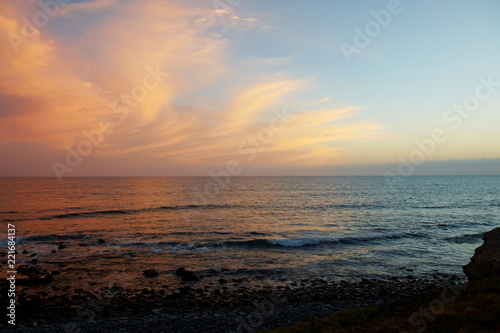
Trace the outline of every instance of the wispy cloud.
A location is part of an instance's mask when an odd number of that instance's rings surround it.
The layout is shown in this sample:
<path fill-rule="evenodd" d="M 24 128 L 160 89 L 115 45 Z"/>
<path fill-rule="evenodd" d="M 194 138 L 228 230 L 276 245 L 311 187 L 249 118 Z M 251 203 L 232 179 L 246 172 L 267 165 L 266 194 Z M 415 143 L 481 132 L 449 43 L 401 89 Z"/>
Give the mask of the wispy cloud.
<path fill-rule="evenodd" d="M 312 106 L 324 103 L 330 101 L 331 99 L 330 97 L 326 97 L 324 98 L 323 98 L 319 100 L 315 101 L 310 104 L 310 106 Z"/>
<path fill-rule="evenodd" d="M 100 10 L 114 6 L 117 4 L 118 0 L 99 0 L 97 1 L 91 1 L 72 3 L 68 3 L 61 8 L 63 15 L 70 13 L 85 11 L 93 11 Z"/>
<path fill-rule="evenodd" d="M 0 112 L 0 144 L 32 143 L 51 151 L 60 150 L 63 156 L 66 147 L 80 139 L 82 130 L 95 128 L 100 118 L 111 116 L 111 107 L 119 97 L 140 83 L 148 66 L 157 66 L 169 74 L 157 89 L 153 90 L 105 140 L 97 153 L 103 156 L 131 156 L 145 160 L 163 158 L 187 164 L 199 163 L 218 164 L 235 154 L 238 144 L 258 131 L 269 116 L 272 108 L 285 106 L 291 94 L 309 89 L 310 78 L 297 78 L 285 73 L 255 76 L 255 66 L 270 68 L 291 62 L 292 57 L 239 60 L 237 67 L 228 66 L 232 40 L 224 35 L 224 30 L 239 25 L 244 29 L 261 29 L 259 22 L 249 18 L 229 17 L 230 21 L 222 23 L 214 18 L 214 10 L 194 9 L 180 1 L 122 1 L 106 0 L 72 4 L 63 8 L 63 15 L 53 18 L 54 27 L 76 25 L 70 32 L 53 28 L 36 30 L 27 42 L 22 44 L 17 55 L 6 38 L 0 39 L 0 101 L 6 101 Z M 375 123 L 349 121 L 353 108 L 341 110 L 295 110 L 285 131 L 263 150 L 258 163 L 267 164 L 293 163 L 307 165 L 320 165 L 331 162 L 343 152 L 334 144 L 339 140 L 354 140 L 380 137 L 385 130 Z M 0 7 L 0 34 L 7 36 L 22 30 L 22 17 L 28 17 L 38 10 L 35 2 L 30 5 L 3 2 Z M 245 78 L 237 87 L 226 83 L 228 78 Z M 325 98 L 310 105 L 326 102 L 330 98 Z M 82 20 L 87 15 L 94 15 L 92 20 Z"/>

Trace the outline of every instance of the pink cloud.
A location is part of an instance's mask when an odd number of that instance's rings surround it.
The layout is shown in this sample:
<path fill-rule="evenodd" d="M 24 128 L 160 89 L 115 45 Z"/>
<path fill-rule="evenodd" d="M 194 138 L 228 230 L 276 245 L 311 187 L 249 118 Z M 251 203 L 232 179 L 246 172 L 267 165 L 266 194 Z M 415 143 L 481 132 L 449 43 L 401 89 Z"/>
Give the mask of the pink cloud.
<path fill-rule="evenodd" d="M 19 52 L 15 51 L 8 38 L 0 39 L 1 60 L 3 64 L 0 70 L 0 101 L 4 100 L 6 107 L 1 110 L 0 139 L 1 146 L 35 143 L 38 151 L 46 149 L 49 157 L 59 150 L 63 161 L 67 146 L 72 147 L 83 138 L 82 131 L 99 129 L 99 120 L 109 118 L 115 121 L 115 128 L 94 151 L 92 160 L 98 157 L 134 158 L 137 162 L 164 159 L 173 161 L 175 165 L 217 165 L 237 154 L 239 146 L 267 126 L 274 107 L 284 108 L 291 93 L 308 89 L 309 78 L 293 78 L 285 74 L 255 76 L 254 70 L 260 65 L 253 59 L 248 59 L 249 67 L 230 68 L 227 64 L 232 40 L 214 35 L 213 28 L 224 24 L 226 29 L 237 24 L 259 24 L 253 20 L 235 20 L 220 23 L 213 10 L 195 9 L 180 1 L 113 1 L 109 0 L 68 5 L 45 26 L 33 31 L 32 36 L 19 46 Z M 276 134 L 271 142 L 260 147 L 257 163 L 266 164 L 294 163 L 298 165 L 323 165 L 342 155 L 342 151 L 333 144 L 338 140 L 356 140 L 383 136 L 383 129 L 375 123 L 335 123 L 340 119 L 348 118 L 354 110 L 307 110 L 294 112 L 286 129 Z M 7 36 L 14 34 L 22 35 L 23 17 L 32 17 L 39 9 L 34 2 L 30 6 L 16 2 L 0 4 L 0 34 Z M 139 102 L 134 102 L 126 118 L 120 120 L 113 112 L 117 101 L 147 83 L 148 67 L 168 74 Z M 223 82 L 226 77 L 245 77 L 238 86 L 225 86 Z M 262 66 L 279 65 L 288 62 L 291 58 L 263 60 Z M 216 85 L 219 98 L 206 98 L 203 92 Z M 47 25 L 63 24 L 76 26 L 70 31 L 59 31 Z M 186 99 L 192 104 L 180 106 L 178 100 Z M 18 154 L 27 154 L 30 150 L 20 147 Z M 8 154 L 15 154 L 10 148 Z"/>

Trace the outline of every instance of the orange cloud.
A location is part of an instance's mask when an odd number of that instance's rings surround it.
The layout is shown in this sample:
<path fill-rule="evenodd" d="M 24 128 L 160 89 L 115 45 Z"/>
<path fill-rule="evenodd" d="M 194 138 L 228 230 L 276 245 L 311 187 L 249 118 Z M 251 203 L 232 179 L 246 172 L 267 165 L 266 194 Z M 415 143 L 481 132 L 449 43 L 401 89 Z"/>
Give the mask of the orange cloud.
<path fill-rule="evenodd" d="M 49 150 L 59 149 L 63 157 L 66 149 L 82 139 L 82 131 L 97 129 L 100 119 L 109 118 L 114 121 L 115 128 L 95 150 L 95 154 L 106 156 L 131 156 L 142 159 L 162 158 L 189 164 L 203 163 L 216 165 L 240 153 L 238 148 L 269 126 L 273 108 L 286 106 L 288 97 L 293 93 L 307 89 L 309 78 L 291 79 L 284 74 L 255 77 L 253 72 L 257 66 L 255 59 L 248 59 L 249 67 L 230 68 L 226 61 L 231 47 L 230 39 L 224 37 L 224 31 L 242 22 L 243 29 L 250 29 L 248 23 L 257 24 L 254 20 L 233 18 L 228 22 L 221 22 L 213 10 L 195 9 L 180 1 L 119 1 L 107 0 L 66 5 L 43 27 L 32 31 L 32 36 L 15 51 L 8 38 L 1 39 L 0 98 L 7 106 L 0 111 L 0 144 L 33 143 L 44 146 Z M 274 135 L 272 141 L 258 147 L 259 159 L 254 163 L 271 164 L 288 163 L 315 165 L 330 163 L 343 152 L 333 144 L 339 140 L 355 140 L 380 137 L 383 129 L 374 123 L 349 123 L 345 120 L 352 114 L 353 109 L 339 110 L 311 110 L 292 113 L 286 127 Z M 3 36 L 22 35 L 23 17 L 31 17 L 40 9 L 34 1 L 29 5 L 3 2 L 0 7 L 0 32 Z M 154 88 L 146 90 L 143 100 L 130 103 L 128 116 L 120 120 L 114 112 L 118 102 L 147 84 L 154 85 L 147 78 L 148 68 L 167 73 Z M 226 77 L 242 77 L 247 79 L 237 87 L 223 85 Z M 278 65 L 288 62 L 293 58 L 277 61 L 263 61 L 262 66 Z M 221 96 L 207 98 L 209 89 Z"/>

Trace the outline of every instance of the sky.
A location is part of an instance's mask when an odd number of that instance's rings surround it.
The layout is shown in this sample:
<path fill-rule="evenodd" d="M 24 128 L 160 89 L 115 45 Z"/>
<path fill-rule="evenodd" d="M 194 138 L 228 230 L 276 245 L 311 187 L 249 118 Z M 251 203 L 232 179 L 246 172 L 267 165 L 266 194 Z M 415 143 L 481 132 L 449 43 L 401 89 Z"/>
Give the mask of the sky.
<path fill-rule="evenodd" d="M 500 175 L 500 42 L 500 2 L 494 0 L 470 1 L 392 0 L 388 1 L 284 0 L 106 0 L 84 1 L 54 0 L 1 1 L 0 7 L 0 176 L 49 176 L 53 177 L 90 176 L 205 176 L 227 172 L 233 175 L 440 175 L 469 174 Z"/>

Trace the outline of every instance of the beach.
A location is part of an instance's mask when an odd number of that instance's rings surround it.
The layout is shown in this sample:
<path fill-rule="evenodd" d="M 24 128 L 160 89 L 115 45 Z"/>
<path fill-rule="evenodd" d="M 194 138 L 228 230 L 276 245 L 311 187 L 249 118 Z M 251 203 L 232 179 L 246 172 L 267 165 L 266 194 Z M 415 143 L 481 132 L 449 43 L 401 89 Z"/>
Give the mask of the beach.
<path fill-rule="evenodd" d="M 117 178 L 76 178 L 60 183 L 50 178 L 22 179 L 2 179 L 0 190 L 5 200 L 0 203 L 0 219 L 15 232 L 15 297 L 2 298 L 2 302 L 15 301 L 16 331 L 106 332 L 111 331 L 220 332 L 250 332 L 274 328 L 327 315 L 337 310 L 363 306 L 394 304 L 431 287 L 439 289 L 465 284 L 466 280 L 462 267 L 481 243 L 483 233 L 496 225 L 500 207 L 498 201 L 499 177 L 414 177 L 401 184 L 387 183 L 384 177 L 236 177 L 228 187 L 206 203 L 193 202 L 196 192 L 212 179 L 201 177 Z M 9 293 L 9 237 L 6 233 L 1 241 L 0 258 L 3 294 Z M 9 317 L 3 317 L 1 323 L 5 329 Z"/>
<path fill-rule="evenodd" d="M 257 330 L 271 329 L 301 321 L 307 321 L 319 316 L 326 316 L 337 310 L 362 306 L 390 304 L 407 298 L 429 288 L 451 289 L 464 284 L 462 277 L 437 274 L 433 279 L 417 279 L 412 276 L 388 280 L 364 279 L 348 282 L 343 280 L 336 282 L 319 279 L 311 280 L 283 281 L 278 285 L 272 286 L 256 282 L 252 288 L 240 285 L 239 279 L 223 279 L 216 283 L 204 283 L 205 276 L 200 276 L 201 282 L 182 282 L 179 276 L 177 284 L 168 286 L 155 283 L 162 277 L 151 277 L 153 288 L 123 288 L 118 284 L 111 287 L 95 285 L 90 289 L 85 288 L 82 281 L 82 289 L 57 284 L 57 278 L 47 284 L 21 287 L 18 296 L 18 317 L 16 327 L 8 327 L 11 332 L 83 332 L 212 332 L 253 332 Z M 2 324 L 5 330 L 7 324 L 4 320 Z"/>

